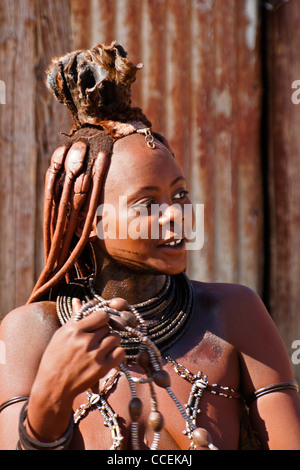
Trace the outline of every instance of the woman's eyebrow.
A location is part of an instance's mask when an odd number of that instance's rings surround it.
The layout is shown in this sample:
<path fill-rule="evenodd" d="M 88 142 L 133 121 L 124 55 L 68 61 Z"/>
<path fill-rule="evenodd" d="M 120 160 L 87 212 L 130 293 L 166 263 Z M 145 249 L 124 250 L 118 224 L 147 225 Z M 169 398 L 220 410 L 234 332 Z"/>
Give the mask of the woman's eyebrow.
<path fill-rule="evenodd" d="M 156 186 L 147 186 L 140 188 L 135 192 L 127 197 L 127 203 L 130 204 L 133 202 L 137 201 L 138 198 L 144 196 L 145 196 L 145 192 L 150 191 L 154 191 L 158 192 L 159 190 L 160 189 Z"/>
<path fill-rule="evenodd" d="M 182 180 L 182 181 L 186 182 L 186 178 L 185 180 L 184 176 L 180 175 L 182 176 L 178 176 L 171 184 L 170 187 L 174 186 L 176 183 Z"/>
<path fill-rule="evenodd" d="M 150 186 L 145 186 L 140 189 L 139 192 L 146 190 L 156 190 L 156 191 L 160 189 L 158 186 L 152 185 L 148 185 Z M 185 182 L 186 181 L 184 177 L 181 175 L 176 178 L 171 182 L 170 187 L 172 187 L 177 184 L 177 182 L 181 181 L 181 180 Z"/>
<path fill-rule="evenodd" d="M 159 187 L 157 186 L 152 185 L 152 187 L 150 184 L 149 186 L 145 186 L 139 189 L 138 191 L 139 193 L 146 190 L 150 190 L 148 191 L 154 190 L 158 191 L 159 189 Z"/>

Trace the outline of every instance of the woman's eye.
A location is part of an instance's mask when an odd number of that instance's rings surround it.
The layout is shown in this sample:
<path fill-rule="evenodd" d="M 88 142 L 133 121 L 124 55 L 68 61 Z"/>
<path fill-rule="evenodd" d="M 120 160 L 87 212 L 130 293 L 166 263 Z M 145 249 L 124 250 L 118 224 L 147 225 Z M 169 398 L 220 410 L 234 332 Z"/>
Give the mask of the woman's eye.
<path fill-rule="evenodd" d="M 151 200 L 148 200 L 141 202 L 132 206 L 133 209 L 137 211 L 141 211 L 139 210 L 144 209 L 146 208 L 147 209 L 152 206 L 150 205 L 154 202 Z"/>
<path fill-rule="evenodd" d="M 184 190 L 181 191 L 176 194 L 175 193 L 174 199 L 177 200 L 181 200 L 185 198 L 189 193 L 188 191 Z"/>

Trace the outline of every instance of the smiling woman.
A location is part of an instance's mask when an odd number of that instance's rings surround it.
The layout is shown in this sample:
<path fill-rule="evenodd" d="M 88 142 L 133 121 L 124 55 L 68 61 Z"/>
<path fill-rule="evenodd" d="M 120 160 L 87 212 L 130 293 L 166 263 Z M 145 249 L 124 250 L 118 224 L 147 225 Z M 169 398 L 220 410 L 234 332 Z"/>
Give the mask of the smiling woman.
<path fill-rule="evenodd" d="M 139 108 L 131 108 L 130 88 L 139 67 L 131 63 L 120 45 L 114 43 L 110 46 L 98 45 L 92 49 L 76 51 L 54 61 L 48 74 L 48 84 L 57 99 L 68 106 L 74 119 L 74 127 L 63 146 L 54 152 L 46 177 L 44 234 L 45 266 L 26 305 L 8 314 L 1 325 L 0 342 L 6 343 L 6 362 L 0 370 L 0 446 L 4 449 L 92 449 L 148 449 L 152 450 L 265 448 L 270 449 L 300 449 L 300 404 L 288 357 L 279 334 L 259 298 L 248 288 L 236 285 L 214 284 L 191 281 L 186 274 L 188 237 L 194 220 L 185 179 L 165 138 L 153 131 L 151 124 Z"/>

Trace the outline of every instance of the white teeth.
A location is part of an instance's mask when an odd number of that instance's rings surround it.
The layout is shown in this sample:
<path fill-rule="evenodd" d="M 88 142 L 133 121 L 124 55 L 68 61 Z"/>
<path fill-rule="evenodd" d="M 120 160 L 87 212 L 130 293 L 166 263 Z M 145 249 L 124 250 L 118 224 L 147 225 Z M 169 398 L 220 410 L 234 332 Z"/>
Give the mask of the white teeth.
<path fill-rule="evenodd" d="M 175 246 L 181 243 L 182 239 L 178 239 L 180 240 L 175 240 L 165 244 L 167 246 Z"/>

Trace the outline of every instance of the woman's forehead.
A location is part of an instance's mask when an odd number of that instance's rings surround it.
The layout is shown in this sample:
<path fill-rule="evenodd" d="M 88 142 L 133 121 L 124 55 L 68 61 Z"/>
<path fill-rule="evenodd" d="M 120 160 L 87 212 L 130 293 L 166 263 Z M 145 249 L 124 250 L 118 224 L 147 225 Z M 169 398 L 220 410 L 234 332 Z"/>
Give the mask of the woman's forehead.
<path fill-rule="evenodd" d="M 159 152 L 165 152 L 170 153 L 163 143 L 156 139 L 154 141 L 155 145 L 153 149 L 148 146 L 145 139 L 145 135 L 138 133 L 133 133 L 116 141 L 113 147 L 113 156 L 123 154 L 130 155 L 134 158 L 135 156 L 140 157 L 141 153 L 144 156 L 148 155 L 149 156 L 156 154 Z"/>
<path fill-rule="evenodd" d="M 135 197 L 142 197 L 147 196 L 155 191 L 171 187 L 173 182 L 178 178 L 183 176 L 179 166 L 174 158 L 165 146 L 160 142 L 155 140 L 155 149 L 148 148 L 144 136 L 136 135 L 127 137 L 115 143 L 112 155 L 109 169 L 107 173 L 103 189 L 103 195 L 105 202 L 114 202 L 116 197 L 125 196 L 131 199 Z"/>
<path fill-rule="evenodd" d="M 119 140 L 115 143 L 105 186 L 112 184 L 115 186 L 119 183 L 126 185 L 132 185 L 137 186 L 146 184 L 147 185 L 152 184 L 157 182 L 157 178 L 166 178 L 169 174 L 172 179 L 182 173 L 177 163 L 166 147 L 160 142 L 156 140 L 154 150 L 148 147 L 143 136 L 135 134 Z"/>

